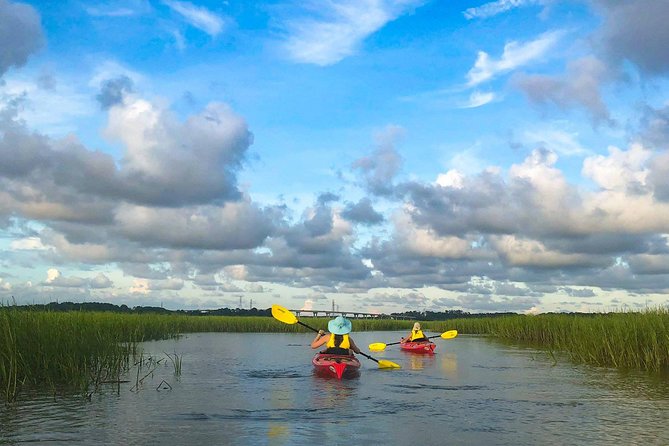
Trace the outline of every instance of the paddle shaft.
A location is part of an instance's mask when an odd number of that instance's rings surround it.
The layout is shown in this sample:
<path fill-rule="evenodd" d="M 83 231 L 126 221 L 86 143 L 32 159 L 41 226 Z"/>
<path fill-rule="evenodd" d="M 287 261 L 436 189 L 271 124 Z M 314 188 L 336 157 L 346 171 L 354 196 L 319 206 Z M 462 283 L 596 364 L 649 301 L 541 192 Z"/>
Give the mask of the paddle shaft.
<path fill-rule="evenodd" d="M 319 332 L 320 331 L 298 320 L 297 323 L 315 332 Z M 361 354 L 363 356 L 380 364 L 378 360 L 368 355 L 361 351 L 358 353 Z"/>

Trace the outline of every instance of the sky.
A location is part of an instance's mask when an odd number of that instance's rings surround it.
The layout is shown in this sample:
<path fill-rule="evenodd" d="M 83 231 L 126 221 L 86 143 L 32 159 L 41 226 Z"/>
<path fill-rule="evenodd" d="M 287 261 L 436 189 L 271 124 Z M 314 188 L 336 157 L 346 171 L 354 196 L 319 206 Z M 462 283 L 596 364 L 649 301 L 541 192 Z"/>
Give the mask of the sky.
<path fill-rule="evenodd" d="M 267 308 L 276 303 L 291 308 L 373 312 L 432 311 L 501 312 L 630 311 L 669 305 L 669 26 L 669 2 L 662 0 L 203 0 L 66 0 L 60 1 L 0 0 L 0 302 L 24 304 L 63 301 L 162 306 L 170 309 Z"/>

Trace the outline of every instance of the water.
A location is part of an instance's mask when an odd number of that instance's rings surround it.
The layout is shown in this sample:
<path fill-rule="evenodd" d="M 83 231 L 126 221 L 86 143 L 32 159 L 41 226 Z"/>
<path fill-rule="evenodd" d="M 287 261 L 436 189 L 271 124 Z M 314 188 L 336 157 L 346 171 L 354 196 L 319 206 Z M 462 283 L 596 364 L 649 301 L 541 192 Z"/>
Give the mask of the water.
<path fill-rule="evenodd" d="M 379 369 L 373 361 L 363 358 L 363 370 L 358 378 L 342 381 L 314 376 L 311 365 L 310 334 L 227 334 L 192 334 L 177 340 L 144 343 L 144 353 L 166 358 L 165 353 L 183 355 L 182 376 L 176 379 L 171 361 L 165 361 L 135 390 L 136 374 L 119 388 L 112 384 L 88 401 L 81 397 L 24 396 L 18 404 L 0 408 L 0 444 L 96 445 L 101 444 L 159 445 L 342 445 L 346 444 L 439 445 L 648 444 L 669 445 L 669 379 L 563 363 L 556 364 L 544 354 L 478 337 L 461 336 L 452 340 L 437 340 L 437 353 L 431 357 L 406 353 L 393 346 L 371 356 L 397 362 L 402 369 Z M 355 342 L 362 347 L 373 342 L 392 342 L 400 338 L 401 332 L 354 333 Z"/>

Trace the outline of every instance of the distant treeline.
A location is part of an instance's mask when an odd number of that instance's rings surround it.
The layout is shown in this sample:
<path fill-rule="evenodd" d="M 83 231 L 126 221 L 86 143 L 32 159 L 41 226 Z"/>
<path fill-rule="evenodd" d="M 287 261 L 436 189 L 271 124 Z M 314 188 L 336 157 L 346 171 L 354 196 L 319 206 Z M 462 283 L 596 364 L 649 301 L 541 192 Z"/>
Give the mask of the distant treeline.
<path fill-rule="evenodd" d="M 125 313 L 132 314 L 143 313 L 166 314 L 180 314 L 194 316 L 214 315 L 219 316 L 266 316 L 271 317 L 271 308 L 263 309 L 253 308 L 249 309 L 235 308 L 225 308 L 205 310 L 170 310 L 162 307 L 148 306 L 138 306 L 130 307 L 126 305 L 117 305 L 109 303 L 93 302 L 53 302 L 46 304 L 17 305 L 13 304 L 0 304 L 0 308 L 5 305 L 13 308 L 38 311 L 80 311 Z M 424 321 L 441 321 L 455 319 L 484 318 L 518 315 L 518 313 L 510 312 L 482 313 L 471 313 L 460 310 L 446 310 L 441 312 L 429 311 L 410 311 L 390 314 L 390 318 L 419 320 Z M 598 313 L 567 313 L 572 315 L 593 316 Z"/>
<path fill-rule="evenodd" d="M 427 311 L 411 311 L 399 313 L 391 313 L 391 316 L 399 317 L 409 319 L 414 319 L 424 321 L 440 321 L 454 319 L 475 318 L 496 317 L 512 315 L 517 315 L 517 313 L 510 312 L 498 313 L 471 313 L 460 310 L 446 310 L 441 312 Z"/>
<path fill-rule="evenodd" d="M 232 308 L 234 309 L 225 308 L 210 310 L 169 310 L 161 307 L 149 306 L 138 306 L 130 307 L 124 304 L 119 306 L 111 303 L 91 302 L 83 302 L 79 303 L 71 302 L 53 302 L 46 304 L 18 305 L 11 305 L 12 308 L 37 311 L 52 311 L 56 312 L 69 311 L 131 313 L 175 314 L 194 315 L 254 316 L 271 316 L 271 309 L 249 309 Z"/>
<path fill-rule="evenodd" d="M 0 308 L 5 305 L 13 308 L 38 311 L 82 311 L 127 313 L 132 314 L 143 313 L 166 314 L 180 314 L 194 316 L 202 315 L 233 316 L 271 316 L 271 308 L 263 309 L 253 308 L 249 309 L 235 308 L 226 308 L 203 310 L 170 310 L 162 307 L 148 306 L 138 306 L 130 307 L 124 304 L 120 305 L 98 302 L 53 302 L 46 304 L 34 304 L 28 305 L 0 304 Z M 389 317 L 400 319 L 410 319 L 424 321 L 441 321 L 455 319 L 484 318 L 517 315 L 519 313 L 509 312 L 483 313 L 471 313 L 460 310 L 446 310 L 441 312 L 431 311 L 412 311 L 391 313 Z M 569 313 L 593 317 L 594 313 Z"/>

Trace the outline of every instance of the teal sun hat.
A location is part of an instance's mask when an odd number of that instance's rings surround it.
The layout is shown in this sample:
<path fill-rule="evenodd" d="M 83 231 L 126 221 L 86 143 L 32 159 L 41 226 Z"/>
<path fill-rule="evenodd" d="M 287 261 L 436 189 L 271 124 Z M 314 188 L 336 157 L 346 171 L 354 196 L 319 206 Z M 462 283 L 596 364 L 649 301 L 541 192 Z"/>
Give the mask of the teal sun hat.
<path fill-rule="evenodd" d="M 336 335 L 342 335 L 347 334 L 351 332 L 352 326 L 351 321 L 347 319 L 342 316 L 338 316 L 334 319 L 328 322 L 328 331 Z"/>

